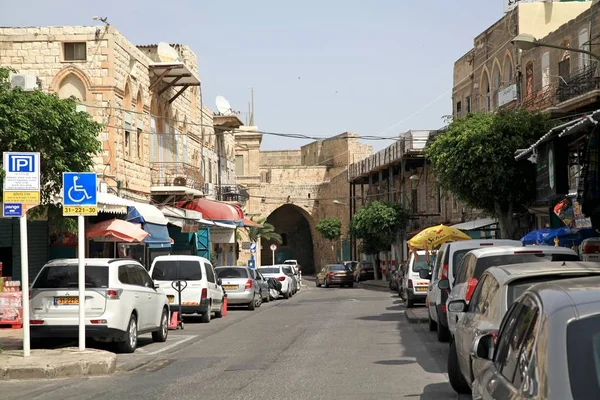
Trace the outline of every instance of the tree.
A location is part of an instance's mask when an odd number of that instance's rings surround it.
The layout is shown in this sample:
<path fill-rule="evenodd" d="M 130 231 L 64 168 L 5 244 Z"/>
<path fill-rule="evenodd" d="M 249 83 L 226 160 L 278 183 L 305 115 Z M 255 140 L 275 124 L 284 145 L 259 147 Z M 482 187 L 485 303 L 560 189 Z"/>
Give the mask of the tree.
<path fill-rule="evenodd" d="M 341 235 L 341 229 L 342 225 L 340 219 L 335 217 L 329 218 L 324 218 L 318 221 L 316 225 L 316 229 L 322 237 L 330 241 L 331 242 L 332 252 L 335 253 L 334 247 L 334 243 L 340 239 Z M 340 261 L 343 258 L 341 246 L 340 247 Z"/>
<path fill-rule="evenodd" d="M 56 222 L 63 219 L 57 217 L 61 211 L 52 203 L 52 197 L 60 192 L 62 185 L 62 173 L 72 171 L 79 172 L 90 171 L 93 166 L 92 156 L 101 152 L 101 144 L 97 138 L 103 126 L 93 121 L 88 113 L 76 111 L 76 99 L 61 99 L 55 94 L 47 94 L 39 90 L 25 92 L 18 88 L 11 89 L 8 80 L 9 73 L 14 71 L 7 68 L 0 68 L 0 151 L 41 152 L 41 205 L 47 206 L 48 218 Z M 2 169 L 0 178 L 4 178 Z"/>
<path fill-rule="evenodd" d="M 401 204 L 375 201 L 370 203 L 356 212 L 353 217 L 350 224 L 350 232 L 353 236 L 362 240 L 361 249 L 364 253 L 373 255 L 384 251 L 388 251 L 397 239 L 397 235 L 406 228 L 408 220 L 408 213 Z M 376 274 L 378 273 L 375 267 Z"/>
<path fill-rule="evenodd" d="M 471 207 L 477 208 L 497 217 L 503 239 L 515 237 L 513 214 L 532 201 L 535 195 L 535 168 L 529 161 L 515 161 L 515 150 L 522 148 L 527 148 L 549 130 L 554 125 L 547 114 L 520 109 L 518 110 L 501 110 L 496 113 L 475 113 L 452 121 L 444 131 L 426 148 L 426 153 L 441 187 L 451 192 Z"/>
<path fill-rule="evenodd" d="M 258 242 L 260 238 L 269 241 L 273 241 L 278 244 L 282 244 L 283 242 L 282 236 L 275 232 L 275 229 L 273 225 L 269 223 L 263 218 L 256 221 L 252 218 L 251 219 L 252 221 L 257 223 L 261 225 L 260 227 L 253 227 L 255 226 L 245 227 L 245 228 L 249 238 L 252 242 Z"/>

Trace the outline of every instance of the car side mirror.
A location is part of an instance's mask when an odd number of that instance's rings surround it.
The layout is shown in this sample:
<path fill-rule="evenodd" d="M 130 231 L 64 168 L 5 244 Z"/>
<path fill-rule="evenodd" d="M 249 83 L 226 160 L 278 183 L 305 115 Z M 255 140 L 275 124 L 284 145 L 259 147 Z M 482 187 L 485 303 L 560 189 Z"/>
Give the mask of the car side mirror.
<path fill-rule="evenodd" d="M 153 288 L 155 289 L 159 289 L 160 287 L 159 283 L 157 281 L 153 281 Z"/>
<path fill-rule="evenodd" d="M 495 341 L 497 332 L 493 331 L 488 333 L 476 336 L 471 345 L 470 352 L 472 358 L 474 359 L 491 361 L 493 359 L 495 347 Z"/>
<path fill-rule="evenodd" d="M 467 303 L 463 300 L 456 300 L 448 303 L 447 307 L 448 311 L 453 312 L 466 312 L 468 308 L 468 307 Z"/>
<path fill-rule="evenodd" d="M 449 280 L 447 279 L 440 279 L 442 280 L 438 281 L 438 288 L 442 290 L 448 290 L 450 287 Z"/>
<path fill-rule="evenodd" d="M 419 277 L 422 279 L 430 280 L 431 276 L 432 275 L 430 271 L 426 269 L 420 269 L 419 272 Z"/>
<path fill-rule="evenodd" d="M 217 278 L 217 285 L 221 286 L 222 284 L 222 280 L 221 278 Z"/>

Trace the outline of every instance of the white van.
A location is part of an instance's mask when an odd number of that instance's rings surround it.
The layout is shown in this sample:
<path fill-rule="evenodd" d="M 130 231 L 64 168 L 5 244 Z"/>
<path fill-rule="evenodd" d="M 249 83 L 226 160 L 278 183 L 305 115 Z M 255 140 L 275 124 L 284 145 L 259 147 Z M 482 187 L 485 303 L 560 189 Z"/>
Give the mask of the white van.
<path fill-rule="evenodd" d="M 176 282 L 181 280 L 181 308 L 183 316 L 192 314 L 201 315 L 203 322 L 210 322 L 212 312 L 215 312 L 215 317 L 222 318 L 224 293 L 221 284 L 221 280 L 217 278 L 213 268 L 209 261 L 202 257 L 187 255 L 169 255 L 155 257 L 150 270 L 150 275 L 167 296 L 172 311 L 179 311 L 179 295 Z"/>
<path fill-rule="evenodd" d="M 409 308 L 413 307 L 416 302 L 425 302 L 429 284 L 429 280 L 421 278 L 419 271 L 422 270 L 431 270 L 431 263 L 435 256 L 433 255 L 427 256 L 425 250 L 419 250 L 411 254 L 403 274 L 400 293 L 402 298 L 406 301 L 406 307 Z"/>

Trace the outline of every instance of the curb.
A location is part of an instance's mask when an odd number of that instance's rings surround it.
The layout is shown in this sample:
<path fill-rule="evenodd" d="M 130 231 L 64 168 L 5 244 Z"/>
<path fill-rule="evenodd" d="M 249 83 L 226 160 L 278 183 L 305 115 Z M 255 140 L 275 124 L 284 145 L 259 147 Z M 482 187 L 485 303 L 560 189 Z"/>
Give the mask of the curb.
<path fill-rule="evenodd" d="M 419 324 L 417 323 L 425 323 L 429 321 L 429 320 L 428 316 L 420 316 L 415 314 L 412 310 L 408 309 L 407 311 L 406 309 L 404 313 L 409 323 Z"/>
<path fill-rule="evenodd" d="M 76 377 L 109 375 L 115 372 L 117 363 L 116 354 L 99 350 L 88 350 L 81 352 L 74 348 L 69 348 L 58 351 L 31 351 L 32 355 L 28 358 L 22 357 L 22 351 L 11 351 L 5 352 L 0 356 L 3 364 L 0 368 L 0 381 L 17 380 L 50 379 Z"/>

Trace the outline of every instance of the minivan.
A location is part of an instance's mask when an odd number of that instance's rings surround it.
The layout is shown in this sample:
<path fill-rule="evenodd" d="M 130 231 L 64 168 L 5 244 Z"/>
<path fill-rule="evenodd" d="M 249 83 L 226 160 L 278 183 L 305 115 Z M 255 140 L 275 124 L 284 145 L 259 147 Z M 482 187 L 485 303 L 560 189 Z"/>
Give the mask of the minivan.
<path fill-rule="evenodd" d="M 418 250 L 411 253 L 411 254 L 402 278 L 402 283 L 399 292 L 401 296 L 406 302 L 406 307 L 409 308 L 413 307 L 416 302 L 425 302 L 429 284 L 429 279 L 421 278 L 420 273 L 421 269 L 427 271 L 431 270 L 431 265 L 434 261 L 435 255 L 427 255 L 425 250 Z"/>

